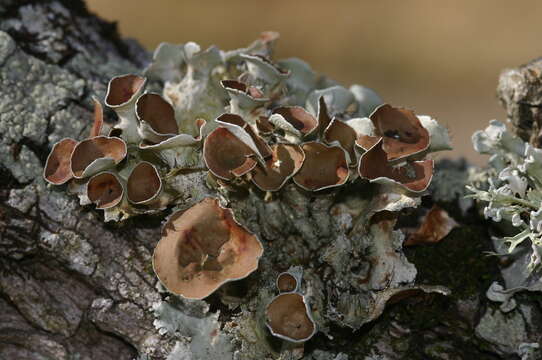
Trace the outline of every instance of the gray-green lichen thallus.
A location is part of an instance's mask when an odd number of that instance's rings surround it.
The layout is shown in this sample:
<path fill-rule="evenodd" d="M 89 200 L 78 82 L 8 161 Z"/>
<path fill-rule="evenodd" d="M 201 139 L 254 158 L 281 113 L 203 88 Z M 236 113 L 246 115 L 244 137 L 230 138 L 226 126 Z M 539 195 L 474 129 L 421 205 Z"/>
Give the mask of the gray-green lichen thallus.
<path fill-rule="evenodd" d="M 524 141 L 510 132 L 504 123 L 493 120 L 486 129 L 475 132 L 472 137 L 474 147 L 479 153 L 490 155 L 488 168 L 471 174 L 470 196 L 482 202 L 485 217 L 504 227 L 508 225 L 507 236 L 500 238 L 494 238 L 494 244 L 500 256 L 509 256 L 513 263 L 504 273 L 504 286 L 495 281 L 486 292 L 490 300 L 501 302 L 501 311 L 511 312 L 517 305 L 513 294 L 522 291 L 542 291 L 542 150 Z"/>
<path fill-rule="evenodd" d="M 300 59 L 272 60 L 272 50 L 278 34 L 269 32 L 245 48 L 225 52 L 213 46 L 204 51 L 195 43 L 160 45 L 144 73 L 120 75 L 110 81 L 103 104 L 116 113 L 116 122 L 105 121 L 100 101 L 95 101 L 95 121 L 88 139 L 64 139 L 54 145 L 43 175 L 50 184 L 68 184 L 68 189 L 79 196 L 82 204 L 93 203 L 104 212 L 105 221 L 120 221 L 136 215 L 159 214 L 173 208 L 154 253 L 153 268 L 167 292 L 189 299 L 203 299 L 214 293 L 229 307 L 241 309 L 217 331 L 238 339 L 248 357 L 259 358 L 291 349 L 287 347 L 278 350 L 269 340 L 270 335 L 294 344 L 308 341 L 318 332 L 332 339 L 334 325 L 355 329 L 379 316 L 389 298 L 410 288 L 425 292 L 447 293 L 441 288 L 415 287 L 416 270 L 401 253 L 404 235 L 393 227 L 401 209 L 418 206 L 433 177 L 432 152 L 450 149 L 447 131 L 429 116 L 417 116 L 413 111 L 388 105 L 375 92 L 358 84 L 347 89 L 328 78 L 317 74 Z M 248 287 L 241 295 L 228 293 L 242 282 Z M 294 265 L 303 272 L 303 277 L 284 271 Z M 169 321 L 157 310 L 160 323 Z M 282 292 L 274 295 L 275 280 Z"/>

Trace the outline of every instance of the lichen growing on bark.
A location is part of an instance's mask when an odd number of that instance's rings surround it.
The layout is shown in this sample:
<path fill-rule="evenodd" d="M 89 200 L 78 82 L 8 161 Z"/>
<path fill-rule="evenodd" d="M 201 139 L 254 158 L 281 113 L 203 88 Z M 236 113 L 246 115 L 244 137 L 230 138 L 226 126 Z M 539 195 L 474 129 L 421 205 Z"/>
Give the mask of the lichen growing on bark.
<path fill-rule="evenodd" d="M 167 288 L 187 298 L 205 298 L 217 290 L 219 302 L 235 311 L 212 335 L 236 339 L 234 348 L 220 349 L 222 342 L 201 347 L 193 337 L 191 346 L 181 345 L 183 337 L 175 331 L 173 314 L 175 310 L 173 294 L 154 307 L 162 332 L 179 339 L 172 353 L 189 352 L 197 359 L 207 352 L 232 352 L 237 359 L 271 356 L 303 356 L 303 343 L 319 332 L 331 339 L 335 325 L 355 330 L 380 316 L 389 301 L 427 293 L 449 294 L 448 288 L 434 285 L 415 285 L 416 269 L 402 254 L 404 235 L 394 227 L 401 210 L 418 206 L 433 177 L 433 163 L 428 154 L 450 148 L 447 132 L 433 119 L 385 104 L 373 90 L 357 85 L 347 89 L 312 71 L 308 64 L 294 58 L 274 64 L 271 55 L 277 34 L 268 32 L 244 49 L 225 52 L 213 47 L 203 51 L 195 42 L 181 45 L 161 44 L 143 74 L 118 75 L 110 81 L 104 103 L 116 113 L 118 122 L 104 123 L 100 102 L 95 103 L 94 125 L 88 140 L 68 142 L 72 152 L 57 144 L 50 155 L 45 178 L 53 184 L 69 181 L 68 190 L 78 195 L 82 204 L 94 203 L 104 211 L 106 221 L 123 221 L 135 215 L 162 214 L 169 207 L 175 211 L 165 226 L 163 238 L 154 257 L 157 274 Z M 272 280 L 293 265 L 303 269 L 294 290 L 277 296 Z M 216 220 L 210 209 L 205 214 L 195 208 L 221 202 Z M 281 307 L 283 302 L 307 311 L 289 312 Z M 145 87 L 162 88 L 162 94 L 146 92 Z M 251 255 L 247 248 L 259 243 L 260 250 Z M 231 283 L 253 273 L 263 248 L 257 271 L 244 280 Z M 250 230 L 251 236 L 235 221 Z M 271 340 L 271 333 L 282 339 Z M 306 330 L 294 330 L 298 324 Z"/>
<path fill-rule="evenodd" d="M 464 162 L 438 161 L 429 191 L 432 197 L 422 197 L 422 211 L 409 207 L 402 211 L 396 228 L 412 227 L 435 202 L 462 225 L 440 242 L 406 248 L 406 258 L 395 256 L 412 277 L 412 261 L 417 271 L 415 286 L 441 284 L 453 290 L 449 297 L 408 290 L 416 295 L 396 303 L 392 292 L 372 289 L 367 277 L 387 245 L 374 250 L 366 232 L 351 231 L 355 222 L 362 229 L 371 213 L 359 218 L 354 210 L 379 205 L 372 197 L 381 186 L 359 180 L 315 193 L 300 191 L 293 179 L 297 164 L 284 162 L 273 173 L 273 181 L 261 182 L 261 174 L 252 184 L 215 191 L 202 168 L 167 172 L 167 183 L 180 190 L 172 208 L 128 219 L 123 223 L 106 222 L 93 205 L 82 206 L 60 186 L 47 186 L 40 175 L 52 145 L 67 136 L 80 141 L 91 135 L 94 95 L 104 100 L 108 81 L 119 74 L 134 73 L 147 66 L 151 57 L 133 41 L 120 40 L 113 26 L 86 12 L 81 1 L 4 1 L 0 7 L 0 82 L 6 91 L 0 91 L 0 127 L 5 132 L 0 141 L 0 358 L 90 359 L 267 358 L 289 359 L 302 355 L 308 360 L 459 359 L 539 359 L 542 316 L 534 291 L 514 294 L 515 308 L 506 314 L 484 296 L 500 265 L 505 280 L 517 264 L 507 267 L 509 258 L 482 256 L 489 248 L 488 225 L 469 209 L 472 199 L 458 203 L 468 172 Z M 186 300 L 168 293 L 158 282 L 152 268 L 152 252 L 160 237 L 160 222 L 178 208 L 183 209 L 217 193 L 224 201 L 221 205 L 234 210 L 236 220 L 262 241 L 265 252 L 256 271 L 244 279 L 227 283 L 203 300 Z M 272 336 L 266 325 L 266 306 L 278 295 L 277 276 L 293 269 L 303 270 L 295 273 L 299 291 L 310 303 L 310 311 L 319 331 L 299 348 Z M 374 107 L 381 103 L 380 97 L 360 85 L 344 88 L 329 80 L 323 80 L 300 59 L 277 60 L 279 67 L 290 70 L 287 98 L 312 114 L 318 113 L 319 97 L 344 97 L 344 103 L 329 106 L 330 114 L 355 101 Z M 524 82 L 539 76 L 540 61 L 510 72 L 510 81 L 501 81 L 501 94 L 512 81 L 515 95 L 505 99 L 517 109 L 523 131 L 532 122 L 524 110 L 536 117 L 537 82 Z M 173 200 L 162 196 L 152 161 L 142 160 L 130 180 L 129 206 L 141 207 L 159 198 L 170 204 Z M 352 136 L 345 124 L 368 132 L 372 127 L 370 119 L 356 120 L 341 118 L 323 134 L 327 142 L 341 141 L 352 161 L 359 153 L 344 141 Z M 356 330 L 340 324 L 365 316 L 361 311 L 374 293 L 392 297 L 380 317 Z M 246 95 L 258 96 L 260 88 L 235 88 L 236 83 L 255 79 L 234 79 L 217 85 L 236 98 L 241 112 L 250 102 Z M 92 184 L 94 201 L 109 206 L 107 188 L 118 189 L 110 176 L 97 174 Z M 153 133 L 154 119 L 143 108 L 136 120 L 147 123 L 142 132 L 156 139 L 179 132 L 162 126 Z M 166 143 L 144 144 L 161 150 L 160 162 L 166 162 L 178 153 Z M 264 164 L 272 165 L 285 149 L 296 155 L 295 144 L 277 148 L 271 144 L 272 155 Z M 274 115 L 273 122 L 283 126 L 284 135 L 294 140 L 297 132 Z M 115 114 L 105 107 L 103 130 L 116 122 Z M 147 81 L 148 92 L 162 94 L 163 82 Z M 168 80 L 175 84 L 181 83 L 185 67 L 181 66 Z M 431 136 L 431 149 L 441 148 L 447 139 Z M 431 118 L 420 116 L 420 121 L 427 130 L 438 125 Z M 271 122 L 260 121 L 262 135 L 272 133 Z M 410 196 L 396 195 L 397 199 L 416 205 Z M 377 240 L 383 235 L 375 227 L 369 233 Z M 230 57 L 246 54 L 246 50 L 228 52 Z M 197 164 L 197 158 L 187 157 L 186 165 Z M 387 273 L 381 265 L 374 275 Z M 185 61 L 175 55 L 171 63 Z M 140 192 L 141 182 L 151 185 Z M 146 182 L 140 174 L 152 174 Z M 387 240 L 400 240 L 397 233 Z M 254 169 L 264 170 L 259 162 Z"/>
<path fill-rule="evenodd" d="M 512 234 L 501 239 L 497 247 L 499 251 L 506 249 L 506 254 L 516 254 L 527 251 L 522 256 L 522 262 L 526 262 L 525 266 L 517 272 L 513 287 L 518 291 L 522 289 L 538 291 L 542 290 L 542 283 L 540 273 L 542 265 L 542 222 L 541 217 L 542 197 L 542 151 L 511 134 L 503 123 L 493 120 L 485 130 L 476 132 L 473 136 L 473 142 L 476 150 L 484 154 L 490 154 L 489 168 L 473 176 L 473 184 L 467 188 L 472 192 L 471 196 L 483 202 L 483 210 L 485 217 L 495 222 L 503 222 L 517 229 Z M 492 290 L 498 291 L 493 285 Z"/>

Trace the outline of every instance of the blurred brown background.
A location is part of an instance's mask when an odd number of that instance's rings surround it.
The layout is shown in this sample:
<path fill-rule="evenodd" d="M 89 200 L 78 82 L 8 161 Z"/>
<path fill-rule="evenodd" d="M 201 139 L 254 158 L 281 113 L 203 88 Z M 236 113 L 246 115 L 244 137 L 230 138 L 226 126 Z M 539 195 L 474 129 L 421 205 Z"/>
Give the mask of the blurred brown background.
<path fill-rule="evenodd" d="M 178 43 L 195 41 L 204 46 L 215 44 L 223 49 L 232 49 L 248 44 L 263 30 L 274 30 L 281 33 L 276 58 L 298 56 L 309 62 L 316 71 L 324 73 L 346 85 L 357 83 L 374 88 L 388 103 L 412 108 L 419 114 L 431 114 L 450 128 L 455 150 L 446 156 L 465 156 L 479 165 L 483 159 L 472 150 L 470 136 L 475 130 L 484 128 L 489 120 L 495 118 L 505 121 L 505 115 L 494 94 L 499 73 L 504 68 L 517 66 L 542 54 L 541 28 L 542 1 L 457 0 L 448 2 L 425 0 L 408 1 L 388 0 L 375 1 L 361 0 L 332 1 L 278 0 L 273 1 L 147 0 L 87 0 L 89 8 L 104 18 L 118 23 L 122 35 L 135 38 L 150 50 L 163 41 Z"/>

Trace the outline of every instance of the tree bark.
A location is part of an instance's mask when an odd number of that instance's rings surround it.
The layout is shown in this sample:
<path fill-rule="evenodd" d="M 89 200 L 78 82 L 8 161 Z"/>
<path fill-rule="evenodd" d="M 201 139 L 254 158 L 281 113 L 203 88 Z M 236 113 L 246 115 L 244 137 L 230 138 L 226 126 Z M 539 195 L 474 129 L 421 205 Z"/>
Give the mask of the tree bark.
<path fill-rule="evenodd" d="M 103 98 L 107 81 L 115 75 L 139 71 L 149 60 L 149 54 L 134 41 L 121 39 L 114 26 L 90 14 L 80 0 L 14 1 L 0 0 L 0 359 L 123 359 L 144 358 L 165 359 L 175 347 L 180 338 L 158 332 L 152 307 L 162 299 L 151 265 L 152 252 L 160 236 L 160 220 L 156 218 L 134 220 L 120 226 L 105 224 L 98 212 L 80 206 L 75 198 L 58 189 L 46 186 L 41 177 L 45 161 L 52 144 L 64 137 L 87 134 L 92 122 L 92 94 Z M 444 162 L 433 186 L 435 197 L 424 201 L 429 205 L 435 202 L 446 208 L 463 226 L 437 245 L 410 249 L 406 256 L 418 267 L 420 283 L 445 285 L 453 290 L 453 296 L 412 300 L 387 310 L 382 318 L 353 332 L 345 328 L 332 329 L 338 336 L 333 340 L 319 336 L 306 345 L 306 358 L 319 359 L 365 359 L 458 359 L 474 357 L 481 359 L 516 359 L 515 342 L 506 343 L 507 331 L 517 331 L 506 324 L 513 321 L 521 330 L 520 341 L 538 341 L 536 334 L 540 332 L 540 304 L 526 297 L 517 313 L 501 320 L 502 330 L 494 339 L 474 336 L 484 314 L 497 308 L 487 302 L 484 294 L 491 282 L 499 273 L 496 258 L 486 259 L 481 252 L 492 250 L 485 225 L 475 212 L 461 212 L 459 204 L 466 174 L 465 164 Z M 319 251 L 312 238 L 333 239 L 328 219 L 331 197 L 300 199 L 308 210 L 294 223 L 306 244 L 306 253 L 299 254 L 300 259 Z M 237 205 L 240 212 L 260 216 L 244 219 L 268 241 L 275 241 L 275 248 L 288 249 L 290 238 L 284 236 L 294 225 L 282 229 L 275 216 L 285 216 L 287 204 L 280 209 L 259 203 L 241 202 Z M 221 321 L 233 317 L 236 311 L 212 297 L 193 306 L 205 307 Z M 202 178 L 194 175 L 192 185 L 205 193 Z M 194 310 L 185 304 L 187 314 L 201 314 L 201 309 Z M 277 267 L 288 267 L 276 255 Z M 522 113 L 508 105 L 510 113 Z"/>
<path fill-rule="evenodd" d="M 541 75 L 542 69 L 542 57 L 519 67 L 503 71 L 499 79 L 499 83 L 497 91 L 501 103 L 505 108 L 508 116 L 515 131 L 523 140 L 528 142 L 537 147 L 542 147 L 542 79 Z"/>
<path fill-rule="evenodd" d="M 113 24 L 107 23 L 88 13 L 82 1 L 1 1 L 0 6 L 0 128 L 2 133 L 0 143 L 1 160 L 0 199 L 0 266 L 2 274 L 0 278 L 0 357 L 6 359 L 70 359 L 78 356 L 82 359 L 132 359 L 144 348 L 143 339 L 151 339 L 154 332 L 152 315 L 146 310 L 152 300 L 158 296 L 154 288 L 154 276 L 147 269 L 153 244 L 146 239 L 157 239 L 158 228 L 125 229 L 118 231 L 106 228 L 98 217 L 80 208 L 75 200 L 55 190 L 51 191 L 39 180 L 50 145 L 65 136 L 73 136 L 88 131 L 92 115 L 90 94 L 103 95 L 108 79 L 116 74 L 137 71 L 148 59 L 148 53 L 134 42 L 120 39 Z M 154 353 L 160 356 L 160 346 L 156 346 Z"/>

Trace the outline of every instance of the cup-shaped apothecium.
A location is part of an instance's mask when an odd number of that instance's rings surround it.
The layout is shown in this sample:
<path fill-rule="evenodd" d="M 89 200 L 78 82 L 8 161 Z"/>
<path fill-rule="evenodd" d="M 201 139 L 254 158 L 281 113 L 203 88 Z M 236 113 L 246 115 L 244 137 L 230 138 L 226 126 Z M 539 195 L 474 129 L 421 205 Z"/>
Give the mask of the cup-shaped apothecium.
<path fill-rule="evenodd" d="M 55 185 L 62 185 L 74 177 L 71 169 L 71 156 L 74 149 L 78 142 L 75 140 L 69 138 L 65 138 L 56 143 L 53 147 L 47 159 L 43 175 L 44 179 L 48 182 Z"/>
<path fill-rule="evenodd" d="M 190 299 L 203 299 L 227 282 L 244 278 L 257 269 L 259 259 L 263 253 L 263 248 L 258 238 L 236 222 L 230 209 L 221 208 L 217 199 L 207 198 L 185 211 L 174 213 L 163 228 L 162 237 L 154 251 L 153 262 L 154 270 L 160 280 L 169 291 Z"/>
<path fill-rule="evenodd" d="M 387 155 L 383 148 L 383 141 L 381 138 L 371 149 L 362 155 L 358 170 L 360 176 L 371 181 L 383 183 L 394 183 L 407 190 L 413 192 L 421 192 L 427 189 L 431 181 L 433 174 L 433 160 L 414 161 L 398 166 L 391 164 L 387 161 Z"/>
<path fill-rule="evenodd" d="M 279 291 L 282 292 L 290 292 L 295 291 L 298 287 L 298 282 L 295 276 L 287 272 L 286 272 L 279 274 L 276 281 L 276 285 Z"/>
<path fill-rule="evenodd" d="M 143 87 L 146 79 L 140 76 L 129 74 L 128 75 L 116 76 L 110 80 L 106 96 L 106 105 L 114 108 L 125 105 L 129 102 L 133 102 Z"/>
<path fill-rule="evenodd" d="M 114 128 L 122 130 L 121 137 L 129 143 L 137 143 L 140 139 L 138 132 L 138 121 L 135 112 L 135 103 L 139 96 L 143 91 L 146 82 L 146 78 L 136 75 L 129 74 L 118 76 L 111 79 L 108 85 L 105 102 L 105 105 L 114 110 L 119 118 L 119 122 Z"/>
<path fill-rule="evenodd" d="M 338 144 L 349 156 L 349 162 L 350 166 L 355 166 L 357 163 L 357 159 L 355 147 L 355 144 L 357 137 L 355 130 L 345 122 L 335 119 L 333 119 L 324 132 L 323 136 L 323 140 L 328 144 Z"/>
<path fill-rule="evenodd" d="M 126 144 L 122 139 L 114 137 L 98 136 L 81 141 L 75 146 L 71 158 L 71 170 L 75 178 L 81 179 L 95 174 L 103 170 L 113 167 L 124 159 L 127 153 L 127 148 Z"/>
<path fill-rule="evenodd" d="M 311 316 L 310 311 L 304 296 L 298 293 L 292 292 L 290 293 L 284 293 L 279 295 L 273 299 L 266 309 L 267 325 L 272 334 L 282 339 L 297 343 L 306 341 L 313 337 L 316 332 L 316 326 Z"/>
<path fill-rule="evenodd" d="M 318 120 L 312 115 L 303 108 L 299 106 L 287 106 L 283 107 L 277 108 L 273 111 L 273 114 L 277 114 L 281 116 L 290 124 L 304 136 L 307 136 L 313 132 L 317 128 L 318 124 Z"/>
<path fill-rule="evenodd" d="M 369 116 L 375 127 L 375 132 L 374 136 L 363 136 L 358 139 L 358 145 L 367 151 L 374 146 L 382 138 L 382 149 L 386 153 L 387 161 L 397 160 L 427 150 L 430 144 L 430 136 L 428 130 L 423 127 L 418 117 L 410 110 L 393 107 L 387 104 L 382 104 Z"/>
<path fill-rule="evenodd" d="M 305 154 L 305 160 L 300 170 L 293 178 L 295 183 L 306 190 L 315 191 L 321 190 L 342 185 L 348 180 L 349 173 L 347 160 L 345 151 L 340 146 L 330 146 L 317 142 L 309 142 L 302 145 L 302 148 Z"/>
<path fill-rule="evenodd" d="M 159 143 L 178 134 L 179 129 L 176 121 L 174 109 L 171 104 L 164 99 L 161 95 L 153 93 L 147 93 L 140 96 L 136 103 L 136 113 L 140 123 L 138 129 L 141 138 L 153 143 Z"/>
<path fill-rule="evenodd" d="M 114 173 L 108 172 L 103 172 L 91 177 L 87 185 L 87 195 L 90 201 L 96 204 L 96 209 L 105 209 L 110 208 L 118 204 L 122 199 L 124 193 L 124 189 L 118 177 Z"/>
<path fill-rule="evenodd" d="M 265 166 L 258 165 L 252 172 L 252 181 L 259 189 L 266 191 L 279 191 L 287 181 L 298 172 L 302 165 L 305 158 L 304 153 L 300 146 L 292 144 L 276 144 L 271 147 L 271 152 L 272 156 L 266 160 Z"/>
<path fill-rule="evenodd" d="M 155 166 L 148 162 L 144 161 L 137 164 L 129 175 L 127 183 L 127 196 L 129 201 L 134 204 L 147 204 L 151 202 L 159 196 L 162 190 L 162 181 L 158 172 Z"/>
<path fill-rule="evenodd" d="M 216 118 L 216 122 L 222 127 L 226 128 L 240 140 L 252 149 L 257 156 L 262 160 L 271 156 L 271 149 L 264 139 L 257 135 L 256 131 L 254 129 L 259 130 L 255 124 L 254 128 L 239 115 L 230 113 L 226 113 Z"/>
<path fill-rule="evenodd" d="M 205 140 L 203 153 L 205 162 L 212 174 L 217 177 L 226 180 L 231 180 L 238 176 L 242 176 L 250 171 L 256 166 L 257 162 L 254 158 L 255 154 L 253 150 L 247 145 L 236 137 L 231 131 L 225 128 L 217 128 L 207 136 Z"/>

